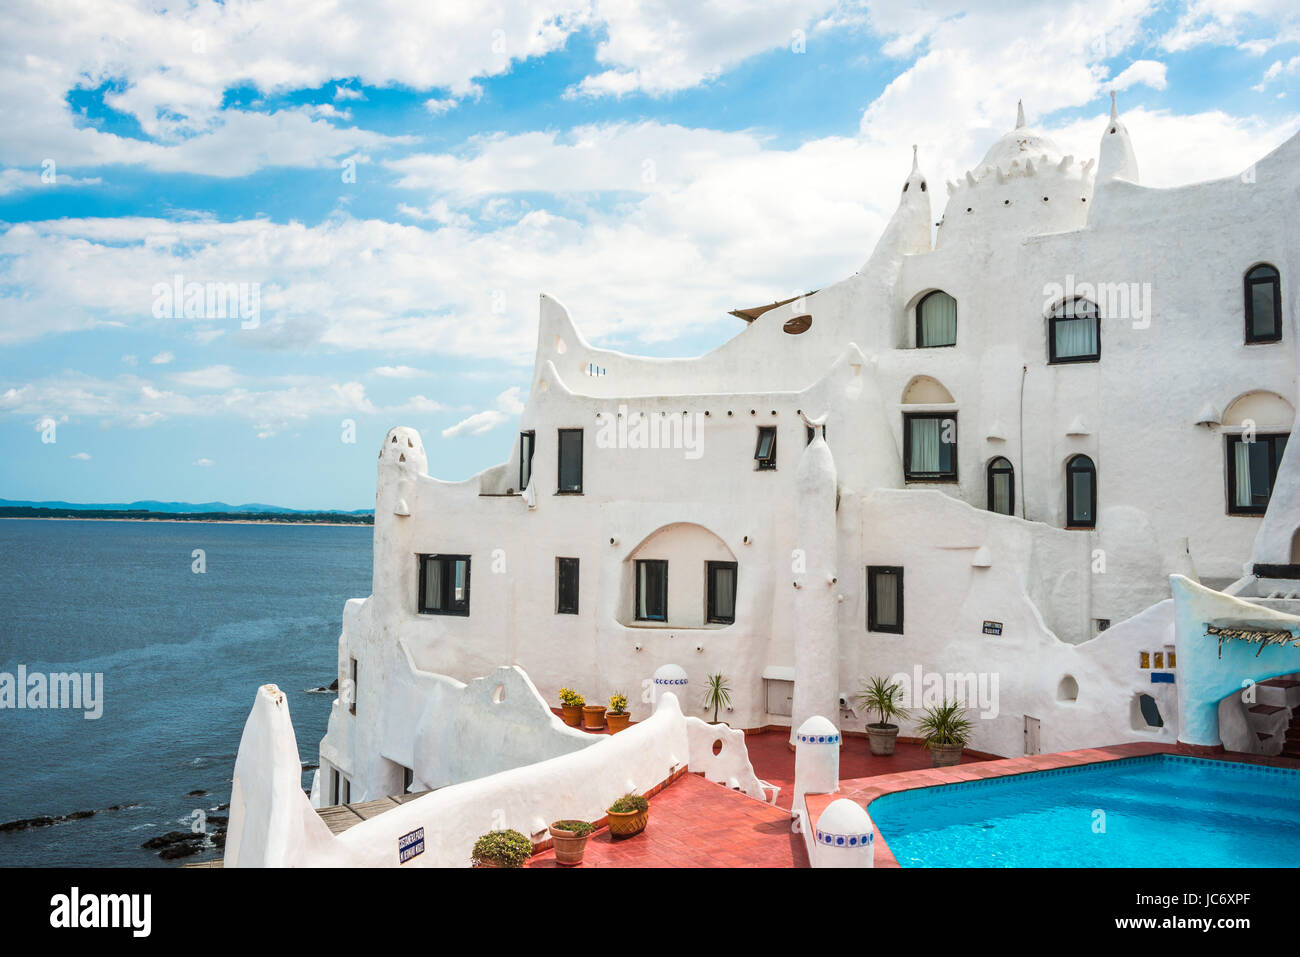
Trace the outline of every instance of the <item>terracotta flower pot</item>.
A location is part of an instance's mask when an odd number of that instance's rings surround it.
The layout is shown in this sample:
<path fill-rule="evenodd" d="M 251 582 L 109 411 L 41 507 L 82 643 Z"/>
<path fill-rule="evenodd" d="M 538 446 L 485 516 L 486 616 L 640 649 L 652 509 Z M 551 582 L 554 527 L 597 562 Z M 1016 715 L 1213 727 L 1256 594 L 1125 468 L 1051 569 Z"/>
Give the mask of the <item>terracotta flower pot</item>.
<path fill-rule="evenodd" d="M 567 866 L 576 866 L 582 863 L 587 843 L 590 835 L 578 835 L 574 832 L 560 828 L 554 823 L 548 827 L 554 844 L 556 864 Z"/>
<path fill-rule="evenodd" d="M 894 754 L 896 742 L 899 732 L 898 725 L 883 725 L 869 724 L 866 729 L 869 737 L 870 747 L 870 754 L 878 756 L 886 756 Z"/>
<path fill-rule="evenodd" d="M 648 809 L 643 811 L 621 812 L 607 811 L 608 825 L 612 836 L 619 837 L 631 837 L 644 831 L 648 823 Z"/>
<path fill-rule="evenodd" d="M 578 706 L 562 705 L 562 718 L 565 724 L 572 727 L 578 727 L 582 724 L 583 710 L 582 706 Z"/>
<path fill-rule="evenodd" d="M 611 734 L 616 733 L 627 728 L 630 721 L 630 712 L 624 712 L 620 713 L 606 710 L 605 717 L 606 724 Z"/>
<path fill-rule="evenodd" d="M 963 748 L 963 745 L 940 745 L 932 744 L 930 748 L 932 759 L 932 766 L 937 767 L 953 766 L 959 764 Z"/>
<path fill-rule="evenodd" d="M 593 730 L 599 730 L 605 727 L 604 722 L 605 708 L 598 705 L 590 705 L 582 707 L 582 712 L 583 724 L 586 729 Z"/>

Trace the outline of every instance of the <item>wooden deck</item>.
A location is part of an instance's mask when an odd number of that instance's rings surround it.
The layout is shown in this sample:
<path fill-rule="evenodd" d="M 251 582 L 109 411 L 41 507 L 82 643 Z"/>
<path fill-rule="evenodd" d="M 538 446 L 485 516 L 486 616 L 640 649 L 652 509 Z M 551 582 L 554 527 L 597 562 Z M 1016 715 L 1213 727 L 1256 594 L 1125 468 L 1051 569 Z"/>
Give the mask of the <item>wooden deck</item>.
<path fill-rule="evenodd" d="M 430 793 L 428 790 L 422 792 L 386 797 L 361 803 L 336 805 L 317 809 L 316 812 L 335 835 L 340 834 L 363 821 L 368 820 L 410 801 Z M 222 868 L 224 859 L 219 858 L 209 861 L 182 864 L 187 868 Z"/>

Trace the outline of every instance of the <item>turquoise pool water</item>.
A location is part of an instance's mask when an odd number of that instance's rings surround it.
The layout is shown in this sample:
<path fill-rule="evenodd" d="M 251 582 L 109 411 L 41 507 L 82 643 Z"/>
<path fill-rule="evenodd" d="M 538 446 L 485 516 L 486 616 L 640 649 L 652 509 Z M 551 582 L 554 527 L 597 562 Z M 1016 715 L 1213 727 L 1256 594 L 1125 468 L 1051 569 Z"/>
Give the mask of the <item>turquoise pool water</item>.
<path fill-rule="evenodd" d="M 894 793 L 873 801 L 868 811 L 901 866 L 953 867 L 1300 867 L 1300 771 L 1165 755 L 1153 756 Z"/>

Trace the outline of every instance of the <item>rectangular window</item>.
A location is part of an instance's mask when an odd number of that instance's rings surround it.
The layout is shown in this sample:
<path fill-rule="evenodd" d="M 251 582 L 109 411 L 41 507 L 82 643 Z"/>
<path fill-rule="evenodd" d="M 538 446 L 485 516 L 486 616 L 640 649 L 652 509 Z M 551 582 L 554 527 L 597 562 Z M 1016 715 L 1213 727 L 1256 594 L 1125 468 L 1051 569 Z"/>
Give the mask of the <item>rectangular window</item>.
<path fill-rule="evenodd" d="M 556 559 L 556 588 L 557 592 L 556 613 L 577 615 L 579 611 L 579 559 L 575 558 L 560 557 Z"/>
<path fill-rule="evenodd" d="M 945 413 L 904 413 L 904 451 L 905 479 L 912 481 L 957 481 L 957 424 L 955 412 Z"/>
<path fill-rule="evenodd" d="M 402 766 L 402 793 L 405 794 L 409 793 L 414 781 L 413 769 Z"/>
<path fill-rule="evenodd" d="M 419 613 L 468 616 L 470 593 L 470 555 L 420 555 Z"/>
<path fill-rule="evenodd" d="M 356 715 L 357 705 L 358 681 L 358 661 L 354 658 L 350 658 L 350 686 L 349 693 L 350 699 L 349 706 L 349 710 L 352 715 Z"/>
<path fill-rule="evenodd" d="M 559 440 L 558 457 L 558 491 L 562 493 L 581 493 L 583 489 L 583 429 L 560 429 L 558 433 Z"/>
<path fill-rule="evenodd" d="M 868 631 L 895 633 L 903 633 L 903 568 L 894 566 L 869 566 L 867 570 L 868 608 Z"/>
<path fill-rule="evenodd" d="M 1262 434 L 1254 435 L 1254 441 L 1247 441 L 1244 435 L 1227 435 L 1228 514 L 1261 515 L 1266 511 L 1288 437 L 1286 433 Z"/>
<path fill-rule="evenodd" d="M 735 619 L 735 602 L 737 582 L 737 563 L 710 561 L 706 563 L 707 585 L 707 622 L 732 624 Z"/>
<path fill-rule="evenodd" d="M 535 446 L 535 433 L 531 431 L 520 432 L 519 486 L 518 491 L 522 493 L 527 489 L 532 477 L 532 465 Z"/>
<path fill-rule="evenodd" d="M 342 804 L 351 804 L 351 786 L 350 781 L 346 776 L 343 778 L 342 789 Z"/>
<path fill-rule="evenodd" d="M 1049 340 L 1049 362 L 1056 363 L 1098 361 L 1100 356 L 1099 317 L 1097 306 L 1089 300 L 1073 299 L 1060 304 L 1054 309 L 1050 319 Z"/>
<path fill-rule="evenodd" d="M 776 470 L 776 450 L 777 436 L 775 427 L 758 427 L 758 438 L 754 457 L 756 461 L 758 470 Z"/>
<path fill-rule="evenodd" d="M 336 806 L 340 803 L 341 789 L 341 776 L 336 769 L 330 769 L 330 806 Z"/>
<path fill-rule="evenodd" d="M 636 603 L 635 616 L 637 620 L 666 621 L 667 613 L 667 588 L 668 562 L 664 560 L 638 560 L 635 564 L 636 586 Z"/>

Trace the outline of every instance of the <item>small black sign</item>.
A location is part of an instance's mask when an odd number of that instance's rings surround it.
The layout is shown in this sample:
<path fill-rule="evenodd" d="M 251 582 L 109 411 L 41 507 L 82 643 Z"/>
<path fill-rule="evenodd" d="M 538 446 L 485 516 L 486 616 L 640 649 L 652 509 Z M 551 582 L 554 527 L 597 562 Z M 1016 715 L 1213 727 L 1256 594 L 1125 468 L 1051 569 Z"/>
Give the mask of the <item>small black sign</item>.
<path fill-rule="evenodd" d="M 990 635 L 1001 636 L 1003 627 L 1002 622 L 985 620 L 983 623 L 983 634 Z"/>

